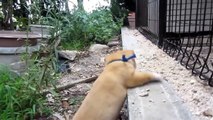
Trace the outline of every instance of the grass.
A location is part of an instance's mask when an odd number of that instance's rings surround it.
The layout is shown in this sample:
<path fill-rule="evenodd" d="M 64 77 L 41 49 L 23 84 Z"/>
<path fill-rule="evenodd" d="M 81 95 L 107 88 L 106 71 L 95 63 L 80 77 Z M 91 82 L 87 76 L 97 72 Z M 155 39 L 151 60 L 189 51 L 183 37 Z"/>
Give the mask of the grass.
<path fill-rule="evenodd" d="M 71 42 L 63 42 L 62 40 L 61 47 L 62 45 L 63 49 L 72 50 L 83 50 L 87 48 L 88 46 L 89 44 L 90 46 L 90 43 L 86 43 L 83 41 L 79 40 L 75 40 Z"/>
<path fill-rule="evenodd" d="M 17 120 L 32 119 L 37 115 L 41 115 L 50 113 L 50 110 L 49 110 L 44 106 L 43 105 L 45 101 L 43 97 L 39 94 L 34 84 L 34 83 L 25 80 L 11 72 L 4 66 L 0 66 L 0 81 L 1 79 L 0 86 L 0 119 L 3 120 Z"/>

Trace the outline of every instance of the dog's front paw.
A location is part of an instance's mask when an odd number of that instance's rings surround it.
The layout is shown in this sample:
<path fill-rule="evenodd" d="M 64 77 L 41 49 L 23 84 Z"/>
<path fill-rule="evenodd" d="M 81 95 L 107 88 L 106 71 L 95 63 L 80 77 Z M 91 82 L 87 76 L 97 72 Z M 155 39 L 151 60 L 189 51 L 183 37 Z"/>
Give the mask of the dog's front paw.
<path fill-rule="evenodd" d="M 159 81 L 163 80 L 163 78 L 161 74 L 157 73 L 152 73 L 153 75 L 153 80 L 155 81 Z"/>

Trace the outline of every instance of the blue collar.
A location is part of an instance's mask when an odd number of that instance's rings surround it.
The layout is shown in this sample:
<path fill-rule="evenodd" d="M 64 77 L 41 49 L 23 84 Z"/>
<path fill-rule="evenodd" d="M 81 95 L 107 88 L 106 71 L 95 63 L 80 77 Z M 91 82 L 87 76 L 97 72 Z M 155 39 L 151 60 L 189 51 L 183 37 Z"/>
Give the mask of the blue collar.
<path fill-rule="evenodd" d="M 132 55 L 126 58 L 126 56 L 124 55 L 122 55 L 122 61 L 124 62 L 128 62 L 128 60 L 136 58 L 136 56 L 137 55 L 133 54 Z"/>
<path fill-rule="evenodd" d="M 106 64 L 109 64 L 116 61 L 120 61 L 127 62 L 131 59 L 137 58 L 136 57 L 136 55 L 134 54 L 130 55 L 132 56 L 127 57 L 124 55 L 122 55 L 122 59 L 116 59 L 109 62 Z"/>

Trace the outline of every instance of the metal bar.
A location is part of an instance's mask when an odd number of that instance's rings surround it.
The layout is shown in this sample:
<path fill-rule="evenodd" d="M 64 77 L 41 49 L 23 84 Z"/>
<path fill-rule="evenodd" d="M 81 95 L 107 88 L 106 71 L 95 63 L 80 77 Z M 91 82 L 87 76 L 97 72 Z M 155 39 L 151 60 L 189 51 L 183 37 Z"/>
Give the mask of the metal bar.
<path fill-rule="evenodd" d="M 167 5 L 167 0 L 159 0 L 159 36 L 158 34 L 159 37 L 158 46 L 161 47 L 163 46 L 163 38 L 166 31 L 166 19 Z"/>
<path fill-rule="evenodd" d="M 210 39 L 209 50 L 207 55 L 204 61 L 204 62 L 203 66 L 199 75 L 201 77 L 199 78 L 203 80 L 207 79 L 202 77 L 204 75 L 202 74 L 206 74 L 208 73 L 204 73 L 204 69 L 207 68 L 208 68 L 208 72 L 209 72 L 209 68 L 207 63 L 210 55 L 211 54 L 212 46 L 212 39 L 213 35 L 212 37 L 213 33 L 213 26 L 209 28 L 210 32 L 211 30 Z M 211 1 L 211 5 L 212 7 L 212 3 Z M 204 17 L 204 21 L 205 23 L 205 19 Z M 213 25 L 213 23 L 211 23 L 212 25 Z M 206 2 L 206 4 L 205 7 L 207 4 Z"/>
<path fill-rule="evenodd" d="M 211 13 L 210 11 L 211 15 L 210 13 L 211 23 L 211 31 L 212 33 L 210 39 L 212 42 L 213 30 L 213 14 L 212 16 L 213 10 L 213 1 L 211 0 L 211 11 L 210 9 Z M 213 86 L 213 70 L 211 70 L 211 74 L 212 73 L 210 77 L 208 79 L 208 83 L 212 88 Z M 211 66 L 213 67 L 212 63 Z M 212 46 L 211 45 L 211 47 L 212 47 Z"/>
<path fill-rule="evenodd" d="M 172 47 L 171 41 L 169 41 L 167 40 L 167 46 L 165 50 L 166 53 L 168 53 L 170 55 L 170 52 L 171 52 L 171 47 Z M 173 32 L 173 26 L 174 26 L 174 11 L 173 10 L 171 10 L 171 15 L 170 18 L 171 18 L 171 21 L 170 21 L 172 26 L 171 26 L 171 32 Z M 174 3 L 175 0 L 172 0 L 171 3 L 173 3 L 173 5 L 172 4 L 169 4 L 172 5 L 171 7 L 174 7 L 176 5 Z M 171 21 L 172 21 L 172 22 Z"/>
<path fill-rule="evenodd" d="M 199 54 L 201 51 L 201 49 L 200 47 L 204 44 L 201 43 L 202 41 L 199 43 L 199 41 L 202 36 L 201 36 L 197 38 L 197 44 L 199 44 L 199 46 L 200 50 L 199 48 L 200 52 L 199 50 L 198 53 L 194 53 L 196 58 L 196 59 L 192 67 L 192 73 L 195 74 L 196 74 L 198 70 L 202 67 L 201 65 L 201 61 L 199 59 Z M 203 19 L 202 16 L 202 3 L 204 2 L 201 2 L 200 5 L 200 11 L 199 18 L 200 16 L 199 20 L 200 18 L 199 23 L 199 30 L 197 31 L 201 31 L 202 25 L 203 24 L 201 24 Z M 198 65 L 197 66 L 197 67 L 194 66 Z"/>
<path fill-rule="evenodd" d="M 136 27 L 140 27 L 140 24 L 142 26 L 140 23 L 140 13 L 141 15 L 140 11 L 139 7 L 140 8 L 139 6 L 140 0 L 136 0 L 136 10 L 135 21 Z"/>
<path fill-rule="evenodd" d="M 169 5 L 168 3 L 169 7 L 169 11 L 168 9 L 169 13 L 169 14 L 168 18 L 169 17 L 168 21 L 168 25 L 167 28 L 168 26 L 168 31 L 165 32 L 173 32 L 170 30 L 171 24 L 171 16 L 170 18 L 171 14 L 171 0 L 169 0 Z"/>
<path fill-rule="evenodd" d="M 184 20 L 183 27 L 183 33 L 185 33 L 186 21 L 186 16 L 187 4 L 187 0 L 185 2 L 184 14 L 184 18 L 183 22 Z M 178 60 L 178 59 L 181 54 L 179 53 L 183 51 L 181 50 L 180 49 L 175 59 Z M 180 45 L 181 47 L 184 43 L 184 39 L 183 38 Z M 182 47 L 181 48 L 182 50 Z M 183 57 L 184 57 L 184 56 L 183 55 Z"/>
<path fill-rule="evenodd" d="M 177 31 L 177 27 L 178 19 L 177 21 L 178 15 L 178 8 L 179 0 L 176 0 L 176 6 L 175 10 L 176 8 L 175 12 L 176 16 L 175 17 L 175 33 L 179 32 Z M 180 38 L 175 38 L 177 39 L 173 40 L 174 45 L 175 43 L 174 47 L 176 47 L 172 49 L 173 51 L 172 55 L 171 55 L 173 58 L 177 50 L 175 49 L 177 49 L 177 45 L 178 45 L 180 40 L 178 39 Z M 181 6 L 181 5 L 180 4 L 180 6 Z"/>
<path fill-rule="evenodd" d="M 191 52 L 190 53 L 190 54 L 186 63 L 186 68 L 189 69 L 191 68 L 188 66 L 189 62 L 191 59 L 194 60 L 193 56 L 192 52 L 193 53 L 196 43 L 196 37 L 194 37 L 194 40 Z M 197 2 L 196 16 L 195 23 L 195 34 L 197 31 L 197 26 L 198 18 L 198 14 L 199 10 L 198 12 L 199 8 L 199 0 Z M 192 62 L 192 64 L 193 64 L 193 63 Z"/>
<path fill-rule="evenodd" d="M 191 37 L 189 34 L 186 47 L 184 53 L 183 51 L 183 55 L 180 61 L 182 64 L 185 57 L 186 59 L 186 55 L 189 56 L 187 52 L 189 45 L 191 42 L 190 43 L 191 39 L 190 41 Z M 190 11 L 189 22 L 188 31 L 186 32 L 190 33 L 191 31 L 191 19 L 192 15 L 190 14 L 192 14 L 192 10 L 193 0 L 191 0 L 190 3 L 191 3 L 190 6 Z M 188 64 L 184 65 L 187 66 L 187 65 Z"/>
<path fill-rule="evenodd" d="M 194 63 L 192 70 L 193 72 L 195 68 L 196 69 L 195 67 L 197 63 L 203 47 L 203 36 L 201 36 L 201 39 L 200 48 L 199 52 L 195 61 L 195 65 Z M 203 25 L 205 23 L 206 11 L 206 9 L 205 9 L 207 5 L 207 0 L 204 1 L 206 1 L 204 5 L 204 10 L 203 21 Z M 202 26 L 202 30 L 204 30 L 204 26 Z M 201 9 L 202 7 L 202 1 L 201 3 Z M 198 77 L 202 79 L 200 76 Z M 201 65 L 202 67 L 202 64 Z"/>
<path fill-rule="evenodd" d="M 171 2 L 173 1 L 169 0 L 168 0 L 167 5 L 168 10 L 167 8 L 168 12 L 166 10 L 166 21 L 169 21 L 166 23 L 166 29 L 169 29 L 165 31 L 167 32 L 165 33 L 169 32 L 173 32 L 171 30 L 172 25 L 171 24 Z M 163 51 L 167 52 L 168 48 L 169 47 L 166 47 L 168 43 L 164 42 L 167 40 L 163 40 Z M 162 36 L 165 37 L 165 36 L 166 35 Z M 167 24 L 168 22 L 168 26 Z M 167 19 L 168 19 L 169 20 L 167 20 Z"/>
<path fill-rule="evenodd" d="M 180 41 L 178 48 L 177 46 L 178 52 L 176 56 L 176 61 L 177 59 L 177 57 L 180 55 L 182 46 L 181 38 L 178 36 L 177 38 L 179 39 L 179 43 Z M 179 24 L 179 29 L 178 33 L 180 36 L 181 30 L 181 25 L 182 17 L 183 16 L 178 16 L 180 17 Z M 180 1 L 180 15 L 182 14 L 182 5 L 183 1 L 181 0 Z"/>

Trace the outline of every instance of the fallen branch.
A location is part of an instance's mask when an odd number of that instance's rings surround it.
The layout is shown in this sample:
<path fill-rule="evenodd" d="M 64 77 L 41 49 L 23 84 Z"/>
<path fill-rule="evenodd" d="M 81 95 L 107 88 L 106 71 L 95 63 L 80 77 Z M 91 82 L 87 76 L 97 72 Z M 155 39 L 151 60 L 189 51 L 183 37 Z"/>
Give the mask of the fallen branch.
<path fill-rule="evenodd" d="M 97 79 L 98 76 L 93 76 L 95 77 L 92 77 L 84 79 L 74 81 L 74 82 L 59 86 L 56 86 L 56 88 L 52 88 L 41 91 L 42 96 L 43 95 L 46 95 L 47 93 L 51 93 L 49 92 L 54 90 L 58 91 L 62 91 L 66 89 L 68 89 L 76 85 L 77 84 L 84 83 L 88 83 L 93 81 Z"/>

